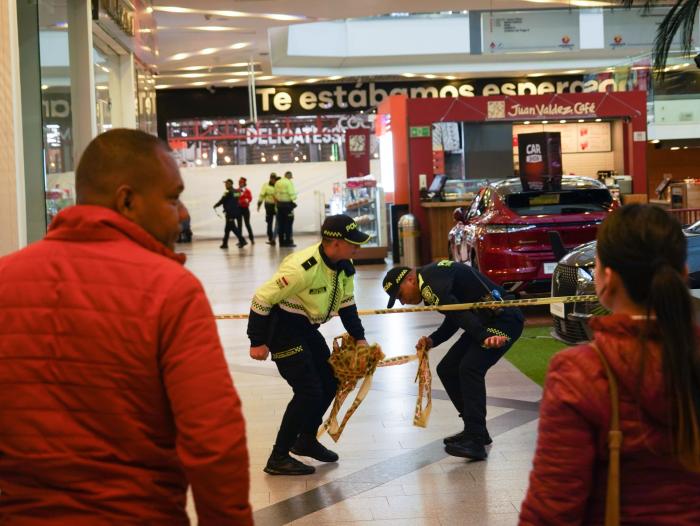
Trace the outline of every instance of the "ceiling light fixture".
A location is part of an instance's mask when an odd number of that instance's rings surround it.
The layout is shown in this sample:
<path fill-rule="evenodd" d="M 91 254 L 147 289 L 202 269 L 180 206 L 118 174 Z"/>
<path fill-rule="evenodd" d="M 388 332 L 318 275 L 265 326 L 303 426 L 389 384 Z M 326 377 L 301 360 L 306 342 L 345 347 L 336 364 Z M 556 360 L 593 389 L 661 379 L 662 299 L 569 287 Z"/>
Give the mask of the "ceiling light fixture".
<path fill-rule="evenodd" d="M 426 74 L 425 73 L 424 78 L 431 79 L 435 79 L 436 77 L 436 75 L 432 74 Z"/>
<path fill-rule="evenodd" d="M 546 76 L 547 74 L 548 73 L 543 73 L 539 72 L 541 73 L 533 73 L 527 74 L 527 77 L 535 78 L 540 77 Z"/>
<path fill-rule="evenodd" d="M 176 6 L 154 6 L 153 10 L 161 12 L 180 14 L 197 14 L 236 18 L 262 18 L 280 21 L 295 21 L 306 20 L 307 17 L 294 15 L 271 13 L 257 13 L 229 10 L 211 10 L 187 8 Z"/>
<path fill-rule="evenodd" d="M 411 78 L 416 77 L 416 74 L 410 73 L 403 73 L 400 75 L 404 77 Z"/>
<path fill-rule="evenodd" d="M 336 75 L 328 77 L 328 80 L 338 80 L 342 78 L 344 78 L 340 75 Z"/>
<path fill-rule="evenodd" d="M 155 89 L 164 89 L 172 87 L 172 85 L 162 84 L 155 86 Z"/>
<path fill-rule="evenodd" d="M 457 77 L 449 75 L 451 76 L 446 76 L 445 79 L 450 80 L 456 80 L 456 78 Z"/>

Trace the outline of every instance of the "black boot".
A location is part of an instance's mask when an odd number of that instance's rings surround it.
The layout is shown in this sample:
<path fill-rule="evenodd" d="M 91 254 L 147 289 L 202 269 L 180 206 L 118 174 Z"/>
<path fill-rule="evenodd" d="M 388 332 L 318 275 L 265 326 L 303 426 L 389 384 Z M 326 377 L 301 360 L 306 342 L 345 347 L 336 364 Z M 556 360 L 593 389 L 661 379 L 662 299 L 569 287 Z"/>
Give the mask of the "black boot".
<path fill-rule="evenodd" d="M 281 453 L 274 449 L 271 454 L 264 469 L 265 472 L 271 475 L 288 475 L 292 476 L 313 474 L 315 471 L 315 467 L 307 465 L 292 457 L 287 453 Z"/>
<path fill-rule="evenodd" d="M 447 444 L 444 449 L 449 455 L 466 458 L 473 460 L 482 460 L 486 459 L 487 455 L 484 442 L 484 436 L 480 433 L 467 433 L 465 432 L 463 437 L 460 441 Z"/>
<path fill-rule="evenodd" d="M 313 434 L 300 434 L 291 450 L 291 452 L 297 455 L 310 457 L 323 462 L 334 462 L 338 461 L 338 455 L 334 452 L 328 449 L 319 442 Z"/>
<path fill-rule="evenodd" d="M 465 432 L 461 431 L 454 435 L 449 436 L 443 439 L 443 443 L 446 445 L 451 443 L 455 443 L 460 441 L 464 438 Z M 493 441 L 486 429 L 484 437 L 484 445 L 486 446 L 491 445 Z"/>

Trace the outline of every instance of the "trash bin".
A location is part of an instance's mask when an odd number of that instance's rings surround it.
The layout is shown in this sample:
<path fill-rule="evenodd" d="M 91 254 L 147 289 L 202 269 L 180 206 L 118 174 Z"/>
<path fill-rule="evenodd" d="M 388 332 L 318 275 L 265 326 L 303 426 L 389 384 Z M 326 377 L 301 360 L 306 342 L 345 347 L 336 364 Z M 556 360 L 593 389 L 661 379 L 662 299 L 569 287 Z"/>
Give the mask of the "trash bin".
<path fill-rule="evenodd" d="M 418 223 L 414 215 L 410 214 L 406 214 L 401 217 L 398 222 L 399 247 L 400 259 L 400 264 L 409 267 L 415 267 L 419 266 L 419 236 Z"/>

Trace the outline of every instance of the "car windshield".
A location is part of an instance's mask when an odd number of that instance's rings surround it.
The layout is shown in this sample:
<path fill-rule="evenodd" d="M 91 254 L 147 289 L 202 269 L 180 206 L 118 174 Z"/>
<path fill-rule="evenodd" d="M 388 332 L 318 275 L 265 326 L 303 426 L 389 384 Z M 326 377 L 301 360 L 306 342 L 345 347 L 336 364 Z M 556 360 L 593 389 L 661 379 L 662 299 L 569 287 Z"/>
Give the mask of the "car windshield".
<path fill-rule="evenodd" d="M 511 210 L 520 215 L 552 215 L 575 214 L 608 210 L 612 203 L 612 197 L 607 189 L 576 189 L 574 190 L 564 190 L 556 192 L 532 192 L 514 193 L 504 196 L 506 204 Z"/>

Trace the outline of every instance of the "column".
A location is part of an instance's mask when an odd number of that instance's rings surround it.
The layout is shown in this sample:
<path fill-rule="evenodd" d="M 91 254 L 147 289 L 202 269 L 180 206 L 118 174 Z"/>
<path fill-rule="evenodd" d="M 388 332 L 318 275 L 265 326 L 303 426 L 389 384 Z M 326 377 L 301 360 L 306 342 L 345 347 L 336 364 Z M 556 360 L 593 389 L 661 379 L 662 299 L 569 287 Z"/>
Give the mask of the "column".
<path fill-rule="evenodd" d="M 3 73 L 0 77 L 0 226 L 0 256 L 4 255 L 16 250 L 26 243 L 26 226 L 24 221 L 23 170 L 21 163 L 22 154 L 22 130 L 20 114 L 20 92 L 19 59 L 16 2 L 0 2 L 0 69 Z"/>

